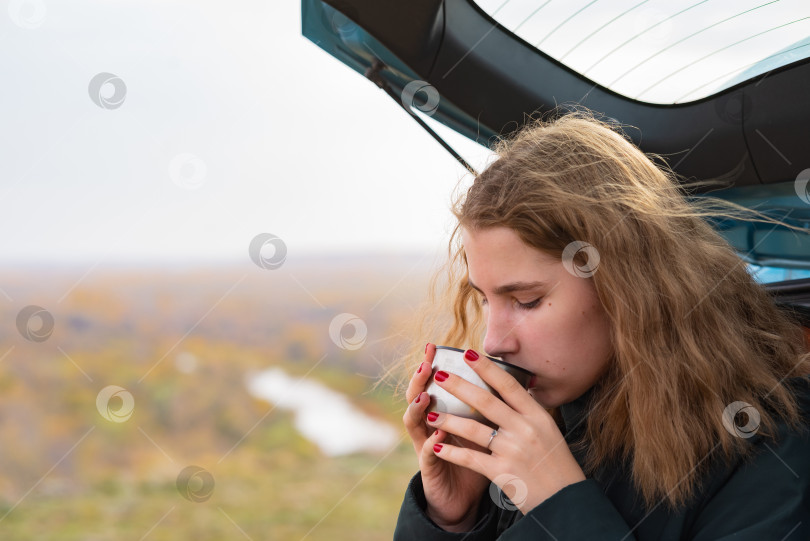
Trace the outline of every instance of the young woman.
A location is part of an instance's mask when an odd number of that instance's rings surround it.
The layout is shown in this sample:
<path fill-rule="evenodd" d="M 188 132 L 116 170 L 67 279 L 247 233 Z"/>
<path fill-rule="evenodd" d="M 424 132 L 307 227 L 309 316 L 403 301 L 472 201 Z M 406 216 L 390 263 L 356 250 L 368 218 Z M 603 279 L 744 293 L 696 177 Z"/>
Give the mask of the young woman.
<path fill-rule="evenodd" d="M 810 540 L 810 438 L 805 427 L 810 414 L 810 356 L 803 331 L 750 276 L 743 261 L 704 218 L 721 215 L 773 220 L 717 200 L 691 199 L 672 173 L 659 168 L 640 150 L 607 125 L 580 111 L 550 122 L 536 121 L 496 149 L 497 158 L 453 205 L 457 226 L 452 235 L 445 296 L 433 302 L 453 309 L 439 343 L 466 348 L 465 360 L 500 396 L 491 395 L 455 375 L 430 369 L 436 346 L 428 343 L 407 387 L 404 419 L 421 467 L 407 489 L 394 536 L 396 540 L 721 540 Z M 497 432 L 478 422 L 444 413 L 425 415 L 432 399 L 424 391 L 431 379 L 497 424 Z M 528 391 L 486 357 L 484 352 L 535 373 Z"/>

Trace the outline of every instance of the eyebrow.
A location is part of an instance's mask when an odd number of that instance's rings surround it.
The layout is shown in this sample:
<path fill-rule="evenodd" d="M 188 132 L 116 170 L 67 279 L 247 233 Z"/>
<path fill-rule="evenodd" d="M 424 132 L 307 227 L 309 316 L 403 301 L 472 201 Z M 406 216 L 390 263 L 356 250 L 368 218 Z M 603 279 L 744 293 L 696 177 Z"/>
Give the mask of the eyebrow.
<path fill-rule="evenodd" d="M 524 282 L 519 281 L 499 286 L 493 291 L 497 295 L 501 295 L 513 292 L 520 291 L 533 290 L 539 288 L 546 287 L 550 284 L 542 281 Z M 468 278 L 468 284 L 474 289 L 482 293 L 482 290 L 478 287 Z"/>

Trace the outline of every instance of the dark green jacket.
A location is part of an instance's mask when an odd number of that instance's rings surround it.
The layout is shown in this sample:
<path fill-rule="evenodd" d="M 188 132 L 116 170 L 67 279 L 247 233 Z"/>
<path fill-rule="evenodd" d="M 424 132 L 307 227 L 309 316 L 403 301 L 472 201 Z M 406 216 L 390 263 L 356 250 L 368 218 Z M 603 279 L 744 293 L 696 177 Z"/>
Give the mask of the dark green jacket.
<path fill-rule="evenodd" d="M 682 509 L 674 510 L 663 504 L 647 509 L 629 479 L 626 468 L 598 472 L 594 477 L 565 487 L 524 515 L 497 491 L 494 498 L 486 491 L 479 506 L 476 527 L 469 533 L 451 533 L 440 529 L 423 513 L 426 505 L 420 472 L 414 476 L 406 492 L 394 534 L 394 541 L 464 540 L 469 541 L 617 541 L 621 540 L 692 541 L 810 541 L 810 436 L 807 431 L 791 432 L 781 423 L 777 441 L 767 440 L 757 434 L 748 439 L 756 448 L 756 454 L 746 462 L 738 461 L 731 465 L 719 463 L 711 467 L 695 499 Z M 590 391 L 572 403 L 561 406 L 566 441 L 572 442 L 584 427 L 583 419 Z M 801 390 L 797 395 L 806 425 L 810 422 L 810 379 L 797 378 L 793 380 Z M 583 453 L 575 453 L 575 457 L 581 465 Z"/>

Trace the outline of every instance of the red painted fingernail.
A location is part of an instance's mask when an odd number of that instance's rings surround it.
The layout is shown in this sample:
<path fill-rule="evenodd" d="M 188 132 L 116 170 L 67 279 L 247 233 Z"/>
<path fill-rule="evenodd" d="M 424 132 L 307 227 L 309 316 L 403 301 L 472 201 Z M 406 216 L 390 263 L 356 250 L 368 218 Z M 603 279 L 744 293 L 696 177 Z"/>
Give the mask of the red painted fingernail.
<path fill-rule="evenodd" d="M 425 347 L 425 352 L 426 354 L 429 344 L 430 343 L 427 343 Z"/>
<path fill-rule="evenodd" d="M 442 382 L 446 380 L 449 376 L 448 372 L 442 371 L 437 371 L 434 377 L 436 381 Z"/>
<path fill-rule="evenodd" d="M 415 402 L 417 403 L 419 402 L 421 397 L 421 393 L 416 397 Z"/>
<path fill-rule="evenodd" d="M 436 430 L 433 435 L 436 436 L 434 435 L 438 435 L 438 430 Z"/>
<path fill-rule="evenodd" d="M 417 373 L 421 373 L 422 369 L 423 363 L 420 363 L 419 367 L 417 371 Z"/>
<path fill-rule="evenodd" d="M 443 446 L 442 444 L 434 444 L 434 452 L 440 452 Z"/>
<path fill-rule="evenodd" d="M 428 420 L 431 422 L 435 422 L 439 415 L 438 413 L 434 412 L 429 412 L 427 415 Z"/>
<path fill-rule="evenodd" d="M 464 357 L 469 361 L 476 361 L 479 357 L 479 355 L 474 351 L 470 349 L 466 351 Z"/>

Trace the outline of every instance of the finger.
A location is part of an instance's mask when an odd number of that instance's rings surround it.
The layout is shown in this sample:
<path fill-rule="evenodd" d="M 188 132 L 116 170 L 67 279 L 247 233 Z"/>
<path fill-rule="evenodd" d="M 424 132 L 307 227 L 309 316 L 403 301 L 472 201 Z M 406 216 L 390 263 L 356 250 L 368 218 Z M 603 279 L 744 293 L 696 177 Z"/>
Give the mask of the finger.
<path fill-rule="evenodd" d="M 403 422 L 416 448 L 418 454 L 424 440 L 432 429 L 425 424 L 425 411 L 430 402 L 430 396 L 425 392 L 421 392 L 416 397 L 409 405 L 403 416 Z"/>
<path fill-rule="evenodd" d="M 432 412 L 425 415 L 427 425 L 435 428 L 439 428 L 444 431 L 464 439 L 475 445 L 477 449 L 486 452 L 493 429 L 477 421 L 445 413 Z"/>
<path fill-rule="evenodd" d="M 539 406 L 524 387 L 510 374 L 496 363 L 492 361 L 485 355 L 480 355 L 473 350 L 466 350 L 464 358 L 468 365 L 485 381 L 496 390 L 503 400 L 513 409 L 523 414 L 534 413 Z"/>
<path fill-rule="evenodd" d="M 434 375 L 434 379 L 438 385 L 463 402 L 479 412 L 487 419 L 498 426 L 510 426 L 516 415 L 515 411 L 497 396 L 455 374 L 439 371 Z"/>
<path fill-rule="evenodd" d="M 408 389 L 406 391 L 406 401 L 410 403 L 415 399 L 417 395 L 425 389 L 431 373 L 431 368 L 436 349 L 434 344 L 427 343 L 425 351 L 425 356 L 424 360 L 417 368 L 409 383 Z"/>
<path fill-rule="evenodd" d="M 495 462 L 496 458 L 488 454 L 443 442 L 437 442 L 429 448 L 433 454 L 440 459 L 474 471 L 492 480 L 492 474 L 495 470 L 496 466 Z"/>
<path fill-rule="evenodd" d="M 430 467 L 437 465 L 441 459 L 434 453 L 434 445 L 443 443 L 447 435 L 445 431 L 438 429 L 432 432 L 430 436 L 426 439 L 421 448 L 420 457 L 420 467 L 424 469 Z"/>
<path fill-rule="evenodd" d="M 492 361 L 485 355 L 480 355 L 473 350 L 467 350 L 464 356 L 465 362 L 486 382 L 497 391 L 503 401 L 516 411 L 522 414 L 532 414 L 536 412 L 539 406 L 524 387 L 510 374 L 496 363 Z"/>

